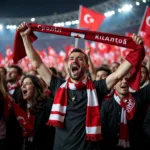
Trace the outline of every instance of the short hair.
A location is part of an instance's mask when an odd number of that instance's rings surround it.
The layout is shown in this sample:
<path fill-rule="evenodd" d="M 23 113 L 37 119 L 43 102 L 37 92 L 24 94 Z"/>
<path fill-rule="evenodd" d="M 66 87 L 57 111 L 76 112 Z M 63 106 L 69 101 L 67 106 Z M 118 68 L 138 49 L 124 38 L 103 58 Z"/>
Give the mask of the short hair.
<path fill-rule="evenodd" d="M 110 68 L 103 66 L 99 67 L 96 71 L 96 73 L 99 71 L 103 71 L 107 72 L 108 76 L 109 75 L 112 73 L 110 69 Z"/>
<path fill-rule="evenodd" d="M 116 65 L 120 66 L 120 63 L 118 62 L 114 62 L 111 64 L 118 64 Z"/>
<path fill-rule="evenodd" d="M 143 67 L 146 71 L 146 75 L 149 76 L 149 72 L 146 66 L 147 65 L 142 64 L 141 67 Z"/>
<path fill-rule="evenodd" d="M 84 54 L 85 58 L 86 64 L 88 64 L 88 57 L 81 49 L 77 48 L 73 49 L 70 54 L 70 55 L 75 52 L 79 52 L 83 54 Z"/>
<path fill-rule="evenodd" d="M 57 75 L 57 71 L 55 67 L 51 67 L 49 68 L 54 75 Z"/>
<path fill-rule="evenodd" d="M 4 71 L 6 76 L 7 72 L 7 71 L 5 67 L 0 66 L 0 69 L 1 67 Z"/>
<path fill-rule="evenodd" d="M 17 69 L 18 75 L 20 75 L 20 77 L 23 73 L 22 69 L 20 69 L 22 68 L 17 65 L 10 65 L 9 68 L 13 68 Z"/>

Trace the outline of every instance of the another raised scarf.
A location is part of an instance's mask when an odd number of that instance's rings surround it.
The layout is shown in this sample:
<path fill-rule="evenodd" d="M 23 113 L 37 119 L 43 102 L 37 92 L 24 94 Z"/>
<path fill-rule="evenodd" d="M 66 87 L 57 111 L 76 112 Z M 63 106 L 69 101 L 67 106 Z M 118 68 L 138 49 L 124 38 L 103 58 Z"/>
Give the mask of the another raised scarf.
<path fill-rule="evenodd" d="M 135 109 L 135 101 L 132 95 L 130 93 L 126 98 L 125 97 L 122 101 L 116 92 L 114 94 L 114 98 L 117 103 L 122 107 L 121 115 L 120 126 L 120 137 L 118 142 L 118 146 L 120 146 L 124 148 L 130 147 L 129 138 L 129 134 L 127 121 L 132 119 L 134 117 Z"/>
<path fill-rule="evenodd" d="M 55 127 L 65 128 L 64 122 L 66 114 L 68 101 L 68 91 L 67 89 L 75 90 L 79 90 L 86 87 L 87 91 L 87 104 L 85 129 L 86 131 L 86 140 L 90 140 L 94 141 L 101 140 L 102 138 L 101 133 L 100 114 L 98 101 L 97 97 L 96 90 L 93 83 L 92 82 L 89 78 L 87 78 L 81 82 L 77 84 L 72 83 L 70 79 L 69 79 L 64 83 L 63 83 L 57 91 L 54 100 L 52 107 L 51 113 L 49 118 L 48 125 L 51 125 Z"/>

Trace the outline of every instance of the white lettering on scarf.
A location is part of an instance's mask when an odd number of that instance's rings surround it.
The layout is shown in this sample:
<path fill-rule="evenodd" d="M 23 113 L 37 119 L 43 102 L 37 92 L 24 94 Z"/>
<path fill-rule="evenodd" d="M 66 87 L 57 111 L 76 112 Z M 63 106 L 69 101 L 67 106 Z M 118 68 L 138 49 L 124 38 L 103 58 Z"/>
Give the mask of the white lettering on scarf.
<path fill-rule="evenodd" d="M 61 29 L 57 27 L 53 27 L 41 25 L 38 25 L 38 28 L 42 31 L 50 31 L 58 33 L 58 32 L 61 33 Z"/>
<path fill-rule="evenodd" d="M 99 39 L 98 40 L 112 42 L 118 44 L 118 43 L 121 44 L 126 45 L 127 43 L 127 39 L 122 39 L 105 36 L 107 37 L 104 36 L 101 36 L 97 34 L 96 36 L 95 34 L 95 39 Z"/>

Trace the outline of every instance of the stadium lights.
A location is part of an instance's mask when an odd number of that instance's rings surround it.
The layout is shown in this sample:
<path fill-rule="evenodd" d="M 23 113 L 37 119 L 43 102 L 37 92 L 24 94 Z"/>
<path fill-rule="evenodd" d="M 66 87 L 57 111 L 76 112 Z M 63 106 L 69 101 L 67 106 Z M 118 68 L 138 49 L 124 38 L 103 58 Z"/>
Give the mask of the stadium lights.
<path fill-rule="evenodd" d="M 125 4 L 123 7 L 118 9 L 118 12 L 127 12 L 129 11 L 134 7 L 130 4 Z"/>
<path fill-rule="evenodd" d="M 107 17 L 109 17 L 115 14 L 115 11 L 109 11 L 103 14 Z"/>
<path fill-rule="evenodd" d="M 8 25 L 7 24 L 6 29 L 16 29 L 18 27 L 15 25 Z"/>
<path fill-rule="evenodd" d="M 143 3 L 146 3 L 146 0 L 143 0 Z"/>
<path fill-rule="evenodd" d="M 4 29 L 3 28 L 3 25 L 0 24 L 0 30 Z"/>
<path fill-rule="evenodd" d="M 138 2 L 136 2 L 136 5 L 139 6 L 141 4 Z"/>
<path fill-rule="evenodd" d="M 35 18 L 31 18 L 31 22 L 34 22 L 35 20 Z"/>
<path fill-rule="evenodd" d="M 52 24 L 55 26 L 60 26 L 58 27 L 62 26 L 60 27 L 67 26 L 74 25 L 79 23 L 79 20 L 75 20 L 71 21 L 64 22 L 56 23 Z"/>

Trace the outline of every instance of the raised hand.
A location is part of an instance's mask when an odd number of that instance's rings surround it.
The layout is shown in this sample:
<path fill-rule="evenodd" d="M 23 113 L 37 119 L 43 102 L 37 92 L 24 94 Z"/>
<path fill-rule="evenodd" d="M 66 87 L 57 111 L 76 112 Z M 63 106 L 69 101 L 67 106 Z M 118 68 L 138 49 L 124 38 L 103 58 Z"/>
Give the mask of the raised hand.
<path fill-rule="evenodd" d="M 17 28 L 17 31 L 19 31 L 21 36 L 24 37 L 22 36 L 29 35 L 31 31 L 31 29 L 26 22 L 21 23 Z"/>
<path fill-rule="evenodd" d="M 144 39 L 140 36 L 138 36 L 134 33 L 132 36 L 133 41 L 137 44 L 139 45 L 144 44 Z"/>

